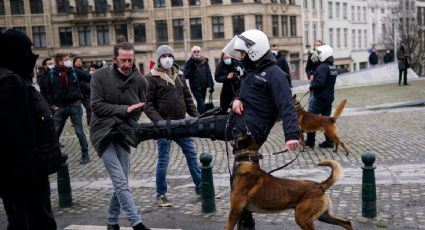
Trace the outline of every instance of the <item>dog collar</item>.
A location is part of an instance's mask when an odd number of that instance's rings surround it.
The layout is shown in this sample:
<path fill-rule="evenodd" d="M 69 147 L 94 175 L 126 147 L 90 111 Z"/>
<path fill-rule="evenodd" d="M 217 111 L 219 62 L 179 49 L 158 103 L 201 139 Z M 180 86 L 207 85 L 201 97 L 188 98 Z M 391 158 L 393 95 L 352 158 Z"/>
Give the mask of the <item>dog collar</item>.
<path fill-rule="evenodd" d="M 237 162 L 244 161 L 260 161 L 258 160 L 263 159 L 263 155 L 259 153 L 258 154 L 251 156 L 240 156 L 235 158 L 236 163 Z"/>

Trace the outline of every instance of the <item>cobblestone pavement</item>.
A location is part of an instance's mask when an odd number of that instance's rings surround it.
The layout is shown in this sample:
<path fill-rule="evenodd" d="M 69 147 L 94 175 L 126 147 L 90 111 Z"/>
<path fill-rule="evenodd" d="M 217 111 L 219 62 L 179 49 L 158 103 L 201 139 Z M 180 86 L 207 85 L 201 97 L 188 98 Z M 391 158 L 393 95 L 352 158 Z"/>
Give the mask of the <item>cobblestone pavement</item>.
<path fill-rule="evenodd" d="M 372 111 L 365 109 L 369 106 L 425 98 L 425 80 L 421 80 L 411 81 L 409 86 L 400 87 L 395 84 L 351 88 L 337 90 L 335 104 L 343 98 L 348 98 L 347 108 L 337 122 L 340 138 L 349 147 L 350 155 L 346 157 L 341 148 L 337 154 L 328 149 L 308 148 L 287 168 L 277 172 L 276 175 L 291 178 L 309 178 L 320 181 L 326 178 L 329 172 L 316 167 L 321 159 L 334 159 L 340 162 L 346 170 L 346 176 L 326 192 L 332 199 L 335 213 L 345 216 L 352 220 L 355 229 L 425 229 L 425 159 L 424 155 L 425 143 L 425 107 L 420 106 L 387 110 Z M 200 198 L 196 196 L 184 156 L 176 144 L 172 145 L 168 174 L 169 188 L 168 196 L 173 203 L 173 208 L 160 208 L 155 205 L 155 186 L 156 148 L 154 140 L 145 141 L 132 151 L 132 160 L 130 182 L 135 200 L 149 226 L 170 228 L 181 222 L 197 221 L 198 225 L 181 229 L 222 229 L 226 220 L 229 208 L 228 163 L 224 142 L 194 138 L 198 153 L 207 152 L 213 154 L 215 192 L 219 195 L 216 201 L 217 211 L 213 214 L 202 214 Z M 78 141 L 69 122 L 62 135 L 61 141 L 65 146 L 62 150 L 69 154 L 69 166 L 74 204 L 71 208 L 59 208 L 55 175 L 51 176 L 52 188 L 52 202 L 60 230 L 71 224 L 93 224 L 104 225 L 105 214 L 111 190 L 111 186 L 103 166 L 92 146 L 89 153 L 92 160 L 88 165 L 79 165 L 80 151 Z M 369 150 L 376 154 L 377 203 L 378 217 L 370 220 L 361 217 L 362 208 L 361 199 L 361 154 Z M 274 155 L 270 154 L 282 150 L 284 141 L 280 122 L 277 122 L 267 141 L 260 150 L 265 156 L 261 163 L 262 168 L 268 171 L 284 164 L 296 156 L 296 152 Z M 287 229 L 298 229 L 294 220 L 293 211 L 286 211 L 278 214 L 255 214 L 259 229 L 281 229 L 281 224 Z M 0 204 L 0 229 L 4 229 L 5 217 L 3 207 Z M 317 223 L 319 229 L 340 229 L 329 225 Z M 322 134 L 317 134 L 317 144 L 324 139 Z M 148 121 L 143 116 L 142 121 Z M 123 220 L 123 226 L 128 221 Z M 85 127 L 87 135 L 89 129 Z"/>

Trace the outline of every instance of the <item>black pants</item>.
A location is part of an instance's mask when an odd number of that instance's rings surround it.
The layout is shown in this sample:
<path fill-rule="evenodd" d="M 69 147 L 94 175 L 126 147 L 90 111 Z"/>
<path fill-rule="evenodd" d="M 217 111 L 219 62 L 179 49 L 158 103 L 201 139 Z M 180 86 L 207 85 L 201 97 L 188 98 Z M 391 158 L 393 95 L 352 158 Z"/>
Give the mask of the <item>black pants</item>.
<path fill-rule="evenodd" d="M 402 78 L 402 74 L 403 76 L 403 84 L 406 85 L 407 83 L 407 69 L 399 69 L 399 85 L 401 84 Z"/>
<path fill-rule="evenodd" d="M 8 221 L 8 225 L 7 230 L 56 230 L 57 228 L 51 205 L 50 196 L 50 184 L 47 176 L 26 181 L 24 182 L 20 181 L 16 181 L 13 183 L 26 183 L 20 188 L 12 188 L 7 184 L 3 184 L 0 193 L 1 198 L 2 198 Z"/>

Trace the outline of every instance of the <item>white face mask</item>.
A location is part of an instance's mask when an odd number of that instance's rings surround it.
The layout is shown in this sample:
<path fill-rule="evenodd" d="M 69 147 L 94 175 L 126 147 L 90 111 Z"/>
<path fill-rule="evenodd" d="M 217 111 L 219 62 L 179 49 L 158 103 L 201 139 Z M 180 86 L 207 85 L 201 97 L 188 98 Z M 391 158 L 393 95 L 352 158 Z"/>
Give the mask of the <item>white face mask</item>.
<path fill-rule="evenodd" d="M 276 57 L 278 55 L 278 51 L 276 50 L 272 50 L 272 52 Z"/>
<path fill-rule="evenodd" d="M 52 69 L 56 66 L 53 64 L 52 64 L 48 65 L 49 70 L 50 69 Z"/>
<path fill-rule="evenodd" d="M 161 57 L 160 60 L 161 67 L 167 70 L 170 69 L 171 69 L 172 65 L 173 65 L 174 59 L 171 57 Z"/>
<path fill-rule="evenodd" d="M 72 60 L 68 60 L 64 62 L 64 66 L 68 68 L 72 68 L 73 66 Z"/>

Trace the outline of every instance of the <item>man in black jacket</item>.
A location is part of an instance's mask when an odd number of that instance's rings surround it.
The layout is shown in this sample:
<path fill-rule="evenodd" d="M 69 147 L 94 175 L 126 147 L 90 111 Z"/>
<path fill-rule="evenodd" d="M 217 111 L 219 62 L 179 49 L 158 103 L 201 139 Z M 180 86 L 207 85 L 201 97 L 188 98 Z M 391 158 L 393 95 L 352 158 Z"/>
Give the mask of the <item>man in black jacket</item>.
<path fill-rule="evenodd" d="M 314 43 L 313 52 L 310 52 L 307 59 L 307 63 L 305 69 L 305 70 L 308 80 L 313 80 L 311 79 L 314 74 L 314 72 L 318 66 L 319 65 L 319 61 L 317 57 L 316 49 L 322 45 L 323 45 L 322 41 L 320 40 L 316 40 Z"/>
<path fill-rule="evenodd" d="M 286 59 L 285 56 L 281 55 L 281 54 L 279 51 L 278 46 L 277 44 L 273 44 L 271 47 L 271 51 L 275 57 L 277 61 L 277 64 L 282 70 L 286 75 L 287 80 L 288 79 L 289 85 L 292 89 L 292 81 L 290 75 L 290 69 Z"/>
<path fill-rule="evenodd" d="M 33 93 L 37 93 L 31 84 L 34 67 L 38 55 L 33 54 L 31 49 L 32 43 L 26 35 L 18 31 L 8 30 L 0 33 L 0 77 L 0 105 L 2 109 L 0 113 L 0 145 L 2 149 L 0 155 L 0 197 L 2 198 L 8 221 L 7 229 L 37 229 L 56 230 L 56 224 L 51 206 L 50 193 L 50 186 L 48 174 L 44 171 L 39 156 L 45 153 L 41 149 L 55 152 L 60 158 L 60 152 L 49 108 L 47 104 L 39 94 L 40 105 L 44 105 L 45 111 L 49 116 L 43 117 L 44 121 L 39 116 Z M 41 130 L 40 122 L 49 122 L 50 129 Z M 6 230 L 6 225 L 1 228 Z"/>

